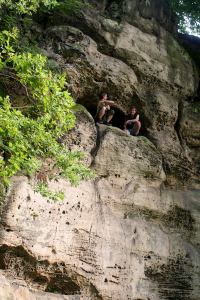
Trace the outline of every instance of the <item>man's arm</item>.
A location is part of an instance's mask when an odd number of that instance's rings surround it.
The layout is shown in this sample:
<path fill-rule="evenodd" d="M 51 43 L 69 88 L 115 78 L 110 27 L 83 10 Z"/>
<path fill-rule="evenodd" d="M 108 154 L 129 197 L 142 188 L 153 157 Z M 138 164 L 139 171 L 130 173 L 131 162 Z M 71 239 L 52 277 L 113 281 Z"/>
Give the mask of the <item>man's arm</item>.
<path fill-rule="evenodd" d="M 103 103 L 107 104 L 105 105 L 109 104 L 113 104 L 114 102 L 115 101 L 107 100 L 101 100 L 98 102 Z"/>
<path fill-rule="evenodd" d="M 129 123 L 133 123 L 139 121 L 139 115 L 137 115 L 135 119 L 131 119 L 126 121 L 126 123 L 125 121 L 126 125 Z"/>

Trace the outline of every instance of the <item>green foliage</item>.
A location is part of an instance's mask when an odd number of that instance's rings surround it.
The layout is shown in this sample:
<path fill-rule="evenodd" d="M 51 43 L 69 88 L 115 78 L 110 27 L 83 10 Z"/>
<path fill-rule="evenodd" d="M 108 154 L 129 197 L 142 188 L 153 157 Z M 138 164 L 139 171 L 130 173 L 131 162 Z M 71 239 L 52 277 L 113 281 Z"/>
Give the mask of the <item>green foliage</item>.
<path fill-rule="evenodd" d="M 9 0 L 0 0 L 0 4 L 3 8 L 4 9 L 9 9 L 12 14 L 18 14 L 22 15 L 23 14 L 29 14 L 31 15 L 34 11 L 35 13 L 42 3 L 45 7 L 50 8 L 54 7 L 58 5 L 58 2 L 55 0 L 15 0 L 17 1 Z"/>
<path fill-rule="evenodd" d="M 47 289 L 48 292 L 61 295 L 61 293 L 60 293 L 54 289 L 49 287 Z"/>
<path fill-rule="evenodd" d="M 49 14 L 49 15 L 56 11 L 61 11 L 65 14 L 73 13 L 78 14 L 78 9 L 86 6 L 91 8 L 91 6 L 87 3 L 83 3 L 79 1 L 75 0 L 65 0 L 60 2 L 54 1 L 52 1 L 57 3 L 49 4 L 47 5 L 44 1 L 41 5 L 39 11 L 42 14 Z"/>
<path fill-rule="evenodd" d="M 31 16 L 36 12 L 41 17 L 47 17 L 50 19 L 55 12 L 60 11 L 65 14 L 74 13 L 78 14 L 78 10 L 79 10 L 83 7 L 88 7 L 92 8 L 86 1 L 86 3 L 76 0 L 64 0 L 60 1 L 54 0 L 0 0 L 0 5 L 1 9 L 0 16 L 3 21 L 9 26 L 14 23 L 16 24 L 21 22 L 23 23 L 23 27 L 27 29 L 31 27 L 33 23 Z"/>
<path fill-rule="evenodd" d="M 179 28 L 182 33 L 189 33 L 189 29 L 190 30 L 194 33 L 192 34 L 200 35 L 200 0 L 193 1 L 191 0 L 170 0 L 170 4 L 172 8 L 177 14 L 179 18 Z"/>
<path fill-rule="evenodd" d="M 106 18 L 108 18 L 116 20 L 120 20 L 122 18 L 123 14 L 122 6 L 123 4 L 123 0 L 115 0 L 113 1 L 108 4 L 104 15 L 105 15 Z"/>
<path fill-rule="evenodd" d="M 9 24 L 8 17 L 4 23 L 5 28 L 0 34 L 0 76 L 5 77 L 14 81 L 20 83 L 26 94 L 26 99 L 22 106 L 13 106 L 12 99 L 8 96 L 0 98 L 0 177 L 4 186 L 8 186 L 10 177 L 22 173 L 31 178 L 35 172 L 39 171 L 43 160 L 50 157 L 54 160 L 54 166 L 64 178 L 68 178 L 73 185 L 77 185 L 79 181 L 95 177 L 94 173 L 80 163 L 83 154 L 78 151 L 72 153 L 63 145 L 57 141 L 69 130 L 74 126 L 75 118 L 71 111 L 74 104 L 73 100 L 65 89 L 65 74 L 54 73 L 46 67 L 46 63 L 47 59 L 37 52 L 31 45 L 30 41 L 27 36 L 26 42 L 20 38 L 17 28 L 13 26 L 16 14 L 20 17 L 25 13 L 28 14 L 35 12 L 41 3 L 47 7 L 54 7 L 58 5 L 57 1 L 43 0 L 22 1 L 0 0 L 0 3 L 3 7 L 4 11 L 8 10 L 13 13 Z M 57 180 L 57 177 L 50 177 L 38 180 L 37 184 L 33 181 L 31 183 L 36 192 L 40 192 L 44 196 L 56 201 L 64 198 L 64 193 L 61 191 L 54 193 L 50 190 L 47 184 L 48 180 Z"/>
<path fill-rule="evenodd" d="M 192 109 L 194 113 L 198 113 L 199 115 L 200 111 L 200 104 L 198 101 L 197 103 L 195 103 L 192 105 Z"/>

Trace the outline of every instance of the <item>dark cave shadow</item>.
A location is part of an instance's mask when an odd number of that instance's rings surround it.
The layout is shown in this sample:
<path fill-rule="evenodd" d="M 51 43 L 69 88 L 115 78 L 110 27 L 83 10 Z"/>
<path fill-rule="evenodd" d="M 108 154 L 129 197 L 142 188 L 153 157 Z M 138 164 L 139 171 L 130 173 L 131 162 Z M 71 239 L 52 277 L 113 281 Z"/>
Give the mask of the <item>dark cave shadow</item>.
<path fill-rule="evenodd" d="M 111 109 L 114 109 L 115 113 L 111 121 L 109 122 L 113 125 L 112 126 L 120 129 L 123 130 L 124 128 L 125 115 L 124 112 L 123 112 L 117 108 L 113 106 L 112 105 Z M 94 119 L 95 120 L 96 111 L 96 107 L 93 107 L 86 105 L 81 104 L 83 103 L 77 102 L 77 104 L 80 104 L 84 106 Z M 144 123 L 140 117 L 141 124 L 141 128 L 139 133 L 138 136 L 143 136 L 148 137 L 147 131 L 145 126 Z"/>

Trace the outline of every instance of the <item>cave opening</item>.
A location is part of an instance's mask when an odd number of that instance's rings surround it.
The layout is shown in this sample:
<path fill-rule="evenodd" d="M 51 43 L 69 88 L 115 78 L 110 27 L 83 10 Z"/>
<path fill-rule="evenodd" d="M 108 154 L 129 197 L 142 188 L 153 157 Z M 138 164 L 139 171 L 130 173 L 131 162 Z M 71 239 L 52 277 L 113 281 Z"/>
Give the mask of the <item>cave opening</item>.
<path fill-rule="evenodd" d="M 123 130 L 123 128 L 125 117 L 125 113 L 119 109 L 113 106 L 110 108 L 112 109 L 116 112 L 115 113 L 111 121 L 110 122 L 112 125 L 113 126 Z M 77 104 L 80 104 L 84 106 L 91 115 L 94 119 L 95 118 L 96 112 L 96 105 L 93 104 L 89 102 L 81 101 L 81 99 L 78 99 L 77 102 Z"/>
<path fill-rule="evenodd" d="M 76 103 L 82 105 L 91 115 L 94 118 L 96 114 L 98 100 L 100 100 L 96 97 L 94 97 L 94 94 L 98 94 L 99 93 L 94 93 L 88 92 L 87 97 L 83 96 L 77 99 Z M 129 108 L 134 105 L 136 105 L 136 107 L 139 107 L 138 112 L 140 116 L 141 128 L 139 133 L 138 136 L 144 136 L 148 138 L 148 134 L 146 117 L 145 116 L 142 110 L 142 108 L 140 100 L 135 93 L 132 100 L 132 104 L 129 102 L 128 106 Z M 112 108 L 115 112 L 114 116 L 110 122 L 114 128 L 115 127 L 116 127 L 122 130 L 123 130 L 124 126 L 125 116 L 130 112 L 124 110 L 119 108 L 120 107 L 115 107 L 115 105 L 111 105 L 111 110 Z M 118 97 L 112 96 L 111 99 L 115 100 Z M 123 101 L 122 105 L 124 106 L 125 103 Z M 110 99 L 110 97 L 108 94 L 108 99 Z"/>

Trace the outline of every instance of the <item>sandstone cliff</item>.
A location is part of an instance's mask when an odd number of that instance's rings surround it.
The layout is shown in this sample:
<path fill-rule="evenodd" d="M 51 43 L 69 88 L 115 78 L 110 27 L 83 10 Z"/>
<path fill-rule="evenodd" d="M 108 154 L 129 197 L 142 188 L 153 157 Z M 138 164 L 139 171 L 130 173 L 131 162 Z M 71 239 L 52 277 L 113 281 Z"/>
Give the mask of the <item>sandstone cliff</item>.
<path fill-rule="evenodd" d="M 72 150 L 80 149 L 86 154 L 82 162 L 89 165 L 100 175 L 95 181 L 83 182 L 77 187 L 71 187 L 69 182 L 60 179 L 59 183 L 49 182 L 52 189 L 63 189 L 66 194 L 65 200 L 55 204 L 33 192 L 26 177 L 14 177 L 9 191 L 2 191 L 4 201 L 0 239 L 1 299 L 54 299 L 153 300 L 168 299 L 195 300 L 199 299 L 200 266 L 200 182 L 199 178 L 200 168 L 199 140 L 200 135 L 199 102 L 192 101 L 198 89 L 198 75 L 193 62 L 188 54 L 176 40 L 175 18 L 166 1 L 147 1 L 131 0 L 119 1 L 91 0 L 94 10 L 87 8 L 83 9 L 78 16 L 55 15 L 52 24 L 43 20 L 36 24 L 32 34 L 38 37 L 38 44 L 53 65 L 67 72 L 69 89 L 78 104 L 75 111 L 77 119 L 75 128 L 63 137 L 62 142 Z M 115 102 L 114 108 L 116 112 L 112 128 L 101 125 L 96 126 L 93 119 L 99 92 L 106 91 Z M 143 129 L 138 137 L 130 137 L 121 130 L 124 116 L 132 105 L 137 105 Z M 51 162 L 44 162 L 42 172 L 51 172 Z"/>

